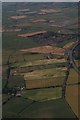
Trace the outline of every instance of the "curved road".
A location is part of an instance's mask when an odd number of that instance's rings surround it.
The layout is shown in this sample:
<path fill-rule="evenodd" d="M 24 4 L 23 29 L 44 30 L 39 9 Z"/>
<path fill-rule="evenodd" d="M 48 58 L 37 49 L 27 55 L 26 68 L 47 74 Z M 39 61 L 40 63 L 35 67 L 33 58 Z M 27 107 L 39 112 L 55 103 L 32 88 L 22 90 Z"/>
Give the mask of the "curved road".
<path fill-rule="evenodd" d="M 77 43 L 77 45 L 76 43 L 72 49 L 68 51 L 68 55 L 70 60 L 70 62 L 75 70 L 76 72 L 80 73 L 80 72 L 76 65 L 74 61 L 73 54 L 73 52 L 75 49 L 80 43 Z"/>

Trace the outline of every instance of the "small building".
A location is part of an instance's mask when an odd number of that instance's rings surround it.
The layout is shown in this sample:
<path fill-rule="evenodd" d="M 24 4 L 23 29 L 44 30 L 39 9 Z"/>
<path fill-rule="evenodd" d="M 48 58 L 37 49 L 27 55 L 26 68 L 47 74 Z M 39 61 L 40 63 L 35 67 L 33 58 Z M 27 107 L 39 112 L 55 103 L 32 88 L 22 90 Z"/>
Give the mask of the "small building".
<path fill-rule="evenodd" d="M 21 97 L 21 91 L 17 91 L 16 96 L 17 97 Z"/>

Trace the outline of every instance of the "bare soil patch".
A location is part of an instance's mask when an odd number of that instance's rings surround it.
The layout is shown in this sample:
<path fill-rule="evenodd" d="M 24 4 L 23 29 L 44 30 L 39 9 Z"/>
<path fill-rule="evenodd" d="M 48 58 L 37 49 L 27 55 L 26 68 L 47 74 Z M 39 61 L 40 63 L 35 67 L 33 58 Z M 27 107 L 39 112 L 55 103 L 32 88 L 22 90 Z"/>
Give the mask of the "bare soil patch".
<path fill-rule="evenodd" d="M 70 42 L 63 47 L 64 49 L 68 49 L 69 48 L 75 44 L 75 42 Z"/>
<path fill-rule="evenodd" d="M 61 10 L 55 9 L 41 9 L 41 12 L 48 13 L 52 13 L 61 12 Z"/>
<path fill-rule="evenodd" d="M 48 21 L 44 19 L 36 19 L 38 20 L 34 20 L 31 22 L 36 23 L 44 23 Z"/>
<path fill-rule="evenodd" d="M 17 35 L 23 37 L 28 37 L 39 34 L 46 33 L 48 31 L 40 31 L 36 32 L 28 33 L 22 34 Z"/>
<path fill-rule="evenodd" d="M 5 29 L 1 29 L 0 27 L 0 33 L 5 32 Z"/>
<path fill-rule="evenodd" d="M 23 49 L 20 51 L 32 52 L 45 53 L 50 53 L 60 55 L 64 55 L 65 50 L 62 48 L 57 47 L 53 46 L 55 47 L 51 46 L 47 45 L 49 46 L 43 46 L 32 48 L 27 49 Z"/>
<path fill-rule="evenodd" d="M 11 16 L 10 19 L 14 19 L 14 20 L 26 18 L 26 16 L 22 15 L 24 16 Z"/>

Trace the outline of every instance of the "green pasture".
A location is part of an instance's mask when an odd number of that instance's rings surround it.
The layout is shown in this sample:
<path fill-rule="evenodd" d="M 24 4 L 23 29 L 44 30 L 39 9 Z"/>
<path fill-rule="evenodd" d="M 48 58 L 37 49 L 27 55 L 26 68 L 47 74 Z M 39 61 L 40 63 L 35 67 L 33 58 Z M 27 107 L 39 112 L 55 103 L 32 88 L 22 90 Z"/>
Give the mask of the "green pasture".
<path fill-rule="evenodd" d="M 38 89 L 28 90 L 22 91 L 21 95 L 25 98 L 26 98 L 37 101 L 44 101 L 51 100 L 58 99 L 62 97 L 62 88 L 61 87 L 57 87 L 55 88 L 48 88 Z"/>

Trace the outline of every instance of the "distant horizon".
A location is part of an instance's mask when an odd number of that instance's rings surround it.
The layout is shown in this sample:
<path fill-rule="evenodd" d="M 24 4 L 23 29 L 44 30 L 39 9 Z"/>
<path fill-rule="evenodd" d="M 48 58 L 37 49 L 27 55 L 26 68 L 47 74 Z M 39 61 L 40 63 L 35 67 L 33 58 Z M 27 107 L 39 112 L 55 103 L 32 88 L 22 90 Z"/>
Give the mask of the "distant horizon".
<path fill-rule="evenodd" d="M 79 0 L 1 0 L 1 2 L 79 2 Z"/>

